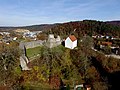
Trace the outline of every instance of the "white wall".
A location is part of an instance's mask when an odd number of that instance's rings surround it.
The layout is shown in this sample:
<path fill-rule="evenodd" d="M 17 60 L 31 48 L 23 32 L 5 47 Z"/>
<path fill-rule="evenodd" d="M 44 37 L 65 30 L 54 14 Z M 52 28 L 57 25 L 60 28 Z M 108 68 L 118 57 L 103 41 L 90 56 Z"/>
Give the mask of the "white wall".
<path fill-rule="evenodd" d="M 65 40 L 65 47 L 72 49 L 75 49 L 73 48 L 77 47 L 77 41 L 76 39 L 73 43 L 69 37 Z"/>
<path fill-rule="evenodd" d="M 73 48 L 77 47 L 77 41 L 76 39 L 73 43 Z"/>
<path fill-rule="evenodd" d="M 72 49 L 73 49 L 73 44 L 69 37 L 65 40 L 65 47 Z"/>

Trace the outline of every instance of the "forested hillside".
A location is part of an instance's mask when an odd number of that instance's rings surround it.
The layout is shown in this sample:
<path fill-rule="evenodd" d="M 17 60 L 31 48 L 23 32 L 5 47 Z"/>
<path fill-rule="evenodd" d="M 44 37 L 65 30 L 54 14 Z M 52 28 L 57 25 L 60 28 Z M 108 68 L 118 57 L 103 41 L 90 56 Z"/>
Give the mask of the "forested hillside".
<path fill-rule="evenodd" d="M 71 22 L 73 21 L 69 22 L 56 24 L 48 24 L 34 25 L 30 26 L 14 27 L 0 27 L 0 31 L 8 31 L 20 28 L 23 29 L 27 29 L 33 31 L 39 30 L 39 31 L 43 30 L 41 31 L 53 31 L 51 32 L 64 36 L 62 35 L 67 35 L 73 33 L 74 29 L 77 36 L 80 36 L 86 34 L 91 35 L 89 36 L 97 34 L 109 35 L 116 36 L 120 36 L 120 22 L 118 21 L 113 21 L 105 22 L 93 20 L 84 20 L 82 21 L 77 21 Z"/>
<path fill-rule="evenodd" d="M 40 25 L 34 25 L 28 26 L 14 27 L 0 27 L 0 31 L 9 31 L 17 29 L 27 29 L 31 31 L 39 31 L 48 30 L 56 25 L 54 24 L 42 24 Z"/>
<path fill-rule="evenodd" d="M 119 25 L 120 27 L 120 21 L 107 21 L 106 23 L 113 25 Z"/>
<path fill-rule="evenodd" d="M 91 20 L 85 20 L 81 21 L 71 22 L 60 24 L 59 24 L 56 26 L 52 28 L 52 32 L 56 34 L 58 34 L 62 36 L 64 35 L 68 35 L 72 33 L 76 34 L 77 38 L 79 35 L 79 38 L 82 34 L 82 36 L 86 34 L 91 36 L 96 34 L 109 35 L 116 36 L 120 36 L 120 26 L 116 24 L 111 24 L 112 22 L 111 23 L 99 21 Z"/>

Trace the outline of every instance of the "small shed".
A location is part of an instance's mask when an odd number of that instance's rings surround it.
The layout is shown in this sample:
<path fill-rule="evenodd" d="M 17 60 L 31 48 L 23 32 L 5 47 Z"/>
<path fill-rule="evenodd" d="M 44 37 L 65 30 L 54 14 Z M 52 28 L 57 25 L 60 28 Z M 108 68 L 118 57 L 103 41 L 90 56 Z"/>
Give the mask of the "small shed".
<path fill-rule="evenodd" d="M 77 38 L 73 35 L 71 35 L 68 37 L 67 38 L 65 41 L 65 47 L 72 49 L 75 49 L 73 48 L 77 47 Z"/>

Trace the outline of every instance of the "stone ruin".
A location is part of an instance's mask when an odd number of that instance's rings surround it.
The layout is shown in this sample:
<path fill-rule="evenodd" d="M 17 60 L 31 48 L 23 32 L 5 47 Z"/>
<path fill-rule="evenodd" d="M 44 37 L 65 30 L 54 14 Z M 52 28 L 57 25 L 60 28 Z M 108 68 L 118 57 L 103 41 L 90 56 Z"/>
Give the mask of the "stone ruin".
<path fill-rule="evenodd" d="M 54 37 L 54 34 L 49 34 L 48 39 L 46 42 L 46 46 L 50 48 L 52 48 L 57 46 L 61 44 L 61 40 L 60 36 L 57 36 L 57 38 Z"/>

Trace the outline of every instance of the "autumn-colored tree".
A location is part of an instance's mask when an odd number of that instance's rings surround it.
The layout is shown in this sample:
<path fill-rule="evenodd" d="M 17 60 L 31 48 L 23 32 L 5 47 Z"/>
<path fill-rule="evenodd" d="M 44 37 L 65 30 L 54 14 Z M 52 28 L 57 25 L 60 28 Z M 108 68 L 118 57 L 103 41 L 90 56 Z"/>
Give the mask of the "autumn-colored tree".
<path fill-rule="evenodd" d="M 18 47 L 19 46 L 17 46 L 13 44 L 7 45 L 3 43 L 3 44 L 0 45 L 0 61 L 1 65 L 0 66 L 0 70 L 2 73 L 0 75 L 0 83 L 6 85 L 10 85 L 11 86 L 12 85 L 14 81 L 13 76 L 15 79 L 14 75 L 15 75 L 14 71 L 17 66 L 18 68 L 19 62 L 20 51 Z"/>
<path fill-rule="evenodd" d="M 102 82 L 98 81 L 100 82 L 95 81 L 93 84 L 93 90 L 102 90 L 100 89 L 104 90 L 108 90 L 108 84 L 106 82 Z"/>
<path fill-rule="evenodd" d="M 40 40 L 46 40 L 47 39 L 47 35 L 43 33 L 41 33 L 37 35 L 37 39 Z"/>

